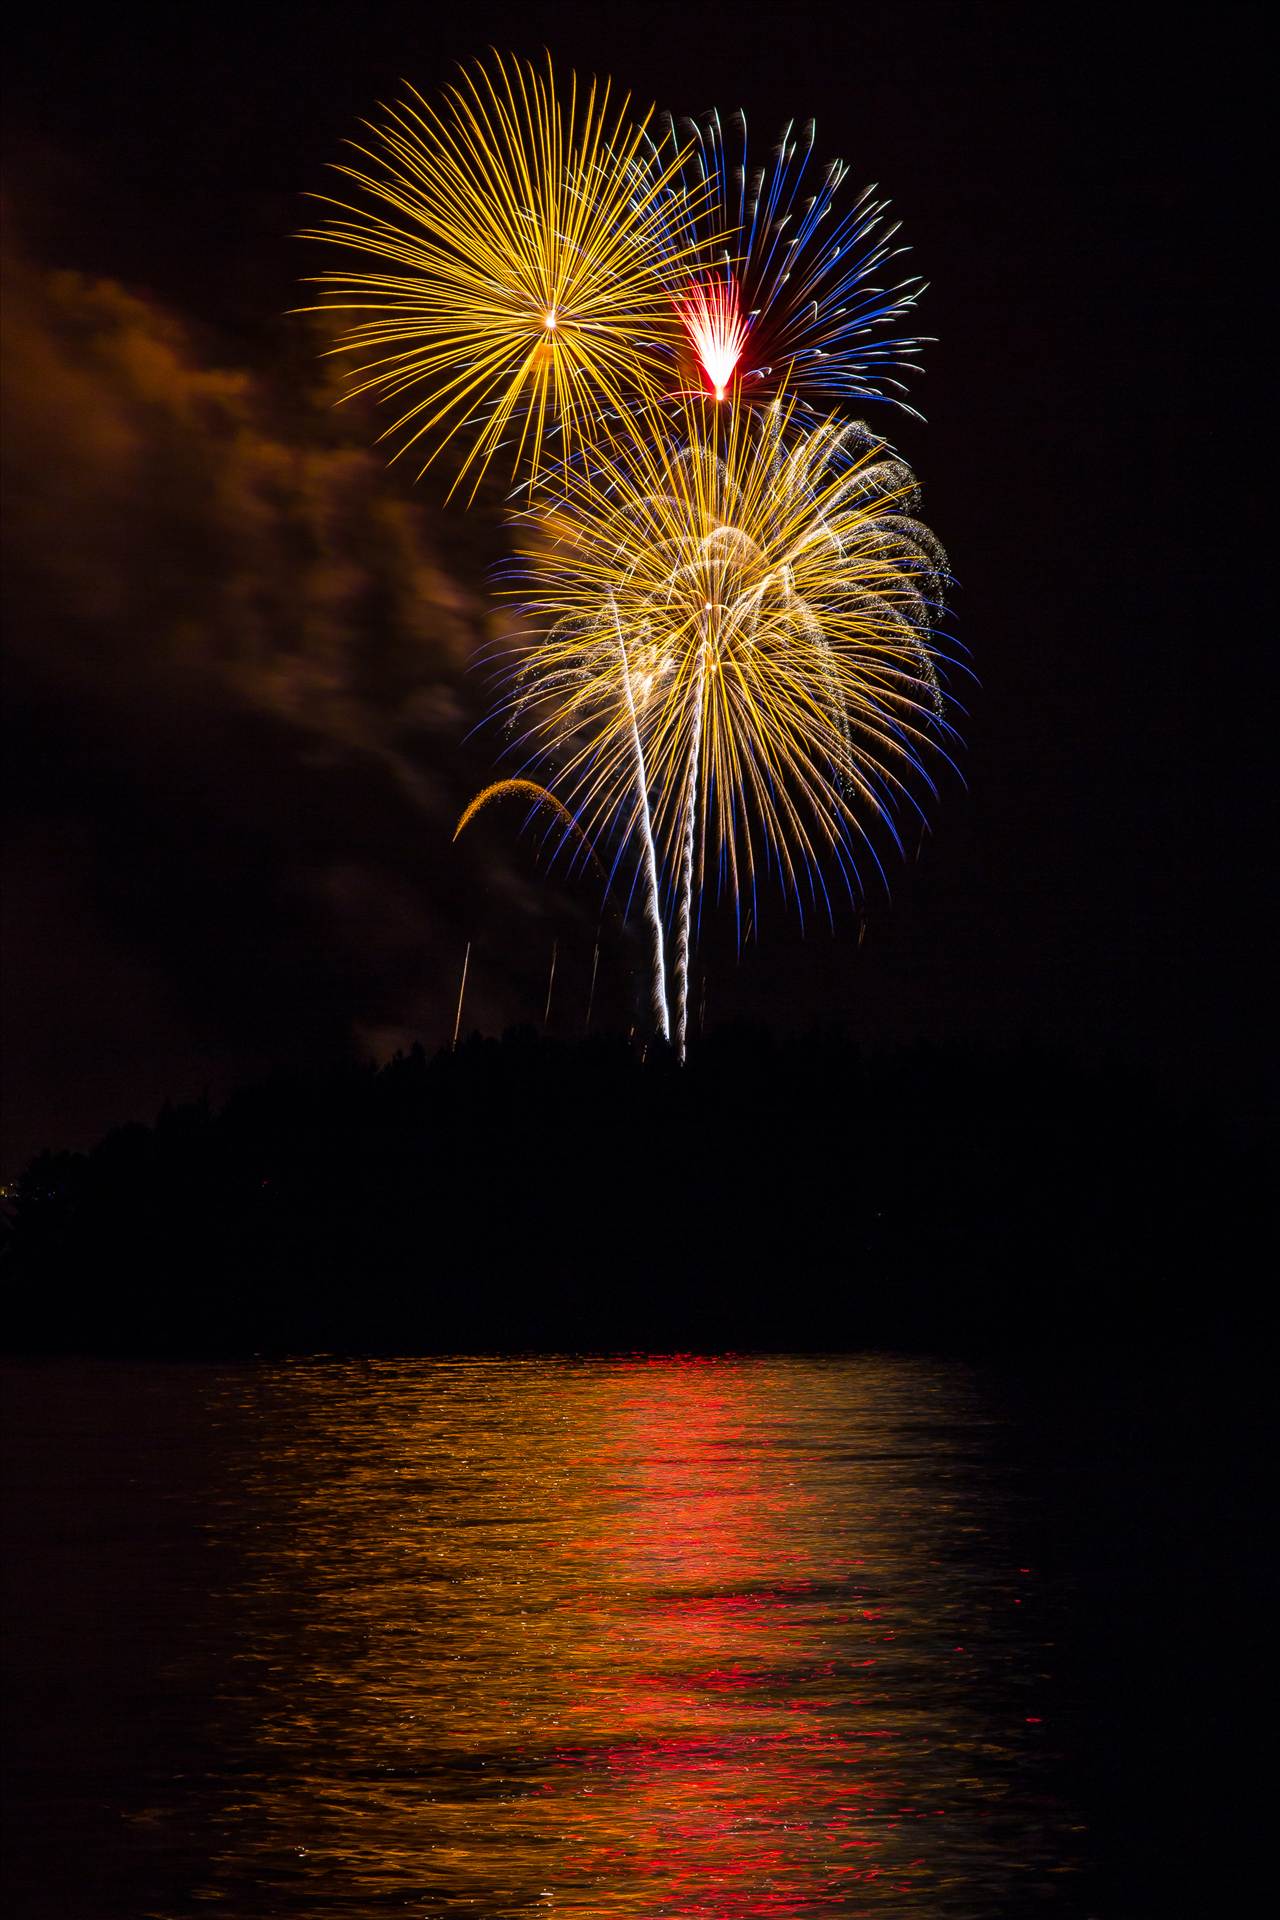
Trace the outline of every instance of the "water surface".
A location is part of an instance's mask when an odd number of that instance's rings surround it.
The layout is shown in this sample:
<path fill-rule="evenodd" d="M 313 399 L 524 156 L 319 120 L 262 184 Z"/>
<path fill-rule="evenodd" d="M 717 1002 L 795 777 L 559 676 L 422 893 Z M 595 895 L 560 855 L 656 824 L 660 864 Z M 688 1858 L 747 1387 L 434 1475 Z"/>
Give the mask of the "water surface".
<path fill-rule="evenodd" d="M 23 1914 L 372 1920 L 377 1915 L 745 1920 L 835 1915 L 972 1917 L 1082 1913 L 1091 1839 L 1070 1791 L 1054 1701 L 1065 1594 L 1048 1591 L 1027 1543 L 1037 1538 L 1033 1492 L 992 1400 L 967 1367 L 914 1359 L 751 1358 L 738 1360 L 435 1360 L 216 1367 L 30 1366 L 9 1381 L 21 1447 L 9 1533 L 10 1687 L 17 1719 L 9 1872 Z"/>

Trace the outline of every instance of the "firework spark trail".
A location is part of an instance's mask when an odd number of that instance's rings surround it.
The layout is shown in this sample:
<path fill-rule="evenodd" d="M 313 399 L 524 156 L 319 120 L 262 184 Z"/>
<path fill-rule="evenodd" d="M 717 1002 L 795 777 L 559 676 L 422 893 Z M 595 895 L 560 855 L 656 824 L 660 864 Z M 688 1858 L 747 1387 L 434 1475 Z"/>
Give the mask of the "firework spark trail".
<path fill-rule="evenodd" d="M 456 1051 L 458 1042 L 469 959 L 471 942 L 467 941 L 460 985 L 451 1050 Z"/>
<path fill-rule="evenodd" d="M 598 938 L 595 944 L 584 1031 L 589 1033 L 596 985 L 600 952 L 600 944 Z"/>
<path fill-rule="evenodd" d="M 687 780 L 684 802 L 685 824 L 681 857 L 676 958 L 676 1050 L 682 1063 L 686 1056 L 688 987 L 690 954 L 695 828 L 707 653 L 710 642 L 704 638 L 699 648 L 693 696 L 693 716 Z"/>
<path fill-rule="evenodd" d="M 483 808 L 496 800 L 521 794 L 528 794 L 536 805 L 545 805 L 555 812 L 576 839 L 586 856 L 599 871 L 604 871 L 596 851 L 569 809 L 546 786 L 523 777 L 512 777 L 491 783 L 472 798 L 459 818 L 452 837 L 455 842 L 463 831 Z"/>
<path fill-rule="evenodd" d="M 656 849 L 653 836 L 647 779 L 626 646 L 615 600 L 610 596 L 610 602 L 622 671 L 623 684 L 633 750 L 646 883 L 646 916 L 649 921 L 653 953 L 652 992 L 654 1010 L 663 1039 L 670 1041 L 670 1027 L 665 974 L 664 936 Z"/>
<path fill-rule="evenodd" d="M 633 830 L 639 832 L 641 844 L 638 876 L 643 875 L 645 908 L 651 943 L 651 996 L 658 1032 L 669 1042 L 670 1031 L 659 863 L 652 827 L 652 813 L 631 648 L 643 651 L 643 623 L 637 638 L 628 643 L 613 596 L 606 592 L 604 608 L 584 619 L 572 617 L 558 623 L 541 647 L 517 661 L 506 711 L 509 729 L 527 721 L 535 732 L 550 730 L 563 743 L 581 736 L 581 754 L 590 759 L 602 743 L 619 775 L 618 810 L 611 829 L 620 841 L 618 859 L 623 858 Z M 587 810 L 591 836 L 601 838 L 610 826 Z M 652 689 L 653 671 L 644 676 L 642 698 Z M 533 782 L 514 782 L 538 792 L 546 791 Z M 528 733 L 516 735 L 516 746 L 524 744 Z M 574 828 L 591 844 L 579 821 Z"/>
<path fill-rule="evenodd" d="M 544 804 L 555 810 L 572 828 L 576 825 L 571 814 L 561 801 L 543 785 L 524 778 L 507 778 L 490 784 L 473 797 L 460 816 L 452 836 L 455 841 L 483 807 L 500 798 L 526 793 L 531 796 L 536 804 Z"/>

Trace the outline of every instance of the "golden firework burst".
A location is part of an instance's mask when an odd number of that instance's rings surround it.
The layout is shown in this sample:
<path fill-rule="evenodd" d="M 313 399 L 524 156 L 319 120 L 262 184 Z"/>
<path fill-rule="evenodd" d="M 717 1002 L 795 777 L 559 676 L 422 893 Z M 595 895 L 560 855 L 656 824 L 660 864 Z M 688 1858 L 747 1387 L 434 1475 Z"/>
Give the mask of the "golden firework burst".
<path fill-rule="evenodd" d="M 529 640 L 517 647 L 507 699 L 512 723 L 591 838 L 641 835 L 653 894 L 670 902 L 674 921 L 677 1046 L 683 1051 L 692 905 L 711 871 L 736 895 L 755 886 L 763 855 L 795 894 L 825 892 L 822 868 L 834 865 L 856 897 L 860 890 L 857 862 L 872 820 L 888 821 L 928 773 L 926 760 L 947 733 L 934 632 L 947 563 L 935 539 L 915 518 L 916 485 L 908 467 L 860 423 L 802 424 L 786 398 L 762 412 L 686 393 L 676 407 L 642 408 L 621 431 L 519 518 Z"/>
<path fill-rule="evenodd" d="M 511 442 L 511 465 L 536 476 L 553 437 L 564 462 L 597 437 L 606 419 L 669 385 L 672 343 L 682 326 L 673 297 L 700 256 L 696 199 L 681 182 L 682 153 L 656 165 L 644 137 L 650 114 L 629 120 L 629 96 L 611 113 L 608 81 L 582 92 L 571 74 L 566 104 L 558 94 L 549 55 L 544 69 L 499 55 L 465 69 L 435 106 L 414 91 L 369 130 L 371 145 L 354 144 L 360 161 L 337 169 L 359 190 L 354 202 L 320 196 L 334 210 L 324 225 L 306 235 L 373 260 L 367 271 L 345 266 L 316 275 L 322 308 L 351 316 L 333 351 L 357 356 L 348 391 L 374 394 L 400 408 L 384 436 L 425 453 L 423 469 L 456 437 L 464 452 L 455 486 L 469 476 L 471 492 L 504 442 Z"/>

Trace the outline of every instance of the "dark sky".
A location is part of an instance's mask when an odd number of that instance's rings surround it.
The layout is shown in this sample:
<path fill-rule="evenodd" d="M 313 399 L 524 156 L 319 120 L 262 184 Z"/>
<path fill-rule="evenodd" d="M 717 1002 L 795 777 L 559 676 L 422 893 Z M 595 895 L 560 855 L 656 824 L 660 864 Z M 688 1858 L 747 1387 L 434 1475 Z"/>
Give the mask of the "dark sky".
<path fill-rule="evenodd" d="M 369 450 L 370 418 L 337 410 L 311 324 L 288 314 L 313 255 L 291 237 L 345 136 L 404 76 L 427 92 L 488 43 L 600 72 L 677 112 L 743 105 L 763 146 L 789 117 L 817 116 L 819 149 L 890 195 L 929 287 L 920 324 L 937 337 L 915 395 L 928 424 L 873 415 L 914 461 L 959 582 L 953 619 L 978 671 L 961 784 L 945 785 L 932 836 L 857 922 L 799 933 L 780 911 L 740 960 L 714 920 L 704 943 L 708 1014 L 802 1025 L 830 1014 L 870 1041 L 1043 1039 L 1233 1084 L 1253 1067 L 1264 1003 L 1269 604 L 1255 419 L 1270 353 L 1250 293 L 1268 266 L 1261 215 L 1261 10 L 862 5 L 502 9 L 471 5 L 98 10 L 79 20 L 33 8 L 8 50 L 5 430 L 8 828 L 5 859 L 6 1171 L 43 1143 L 86 1145 L 103 1127 L 288 1061 L 335 1058 L 447 1037 L 463 945 L 473 938 L 470 1015 L 489 1029 L 540 1017 L 552 940 L 561 946 L 554 1027 L 580 1027 L 600 913 L 590 885 L 549 882 L 511 812 L 494 812 L 454 849 L 451 822 L 495 759 L 496 739 L 462 739 L 484 707 L 472 660 L 492 622 L 485 568 L 503 549 L 493 518 L 444 513 L 432 475 L 420 487 Z M 621 1024 L 638 1002 L 638 942 L 604 919 L 600 1007 Z"/>

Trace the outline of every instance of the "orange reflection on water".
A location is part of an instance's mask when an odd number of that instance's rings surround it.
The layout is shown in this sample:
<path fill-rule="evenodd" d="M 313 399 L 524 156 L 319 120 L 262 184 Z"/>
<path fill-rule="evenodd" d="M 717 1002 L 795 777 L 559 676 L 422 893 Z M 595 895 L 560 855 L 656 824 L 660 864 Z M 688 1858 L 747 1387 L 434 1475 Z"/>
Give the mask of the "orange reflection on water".
<path fill-rule="evenodd" d="M 974 1656 L 1002 1599 L 1000 1519 L 983 1466 L 983 1423 L 961 1371 L 918 1361 L 425 1362 L 280 1370 L 237 1389 L 257 1439 L 234 1510 L 258 1512 L 253 1564 L 238 1597 L 245 1659 L 226 1710 L 256 1713 L 251 1764 L 204 1897 L 248 1916 L 245 1868 L 252 1859 L 273 1914 L 364 1915 L 400 1904 L 419 1915 L 556 1913 L 583 1920 L 895 1913 L 990 1916 L 1060 1857 L 1063 1822 L 1029 1774 L 1018 1674 L 977 1673 Z"/>

